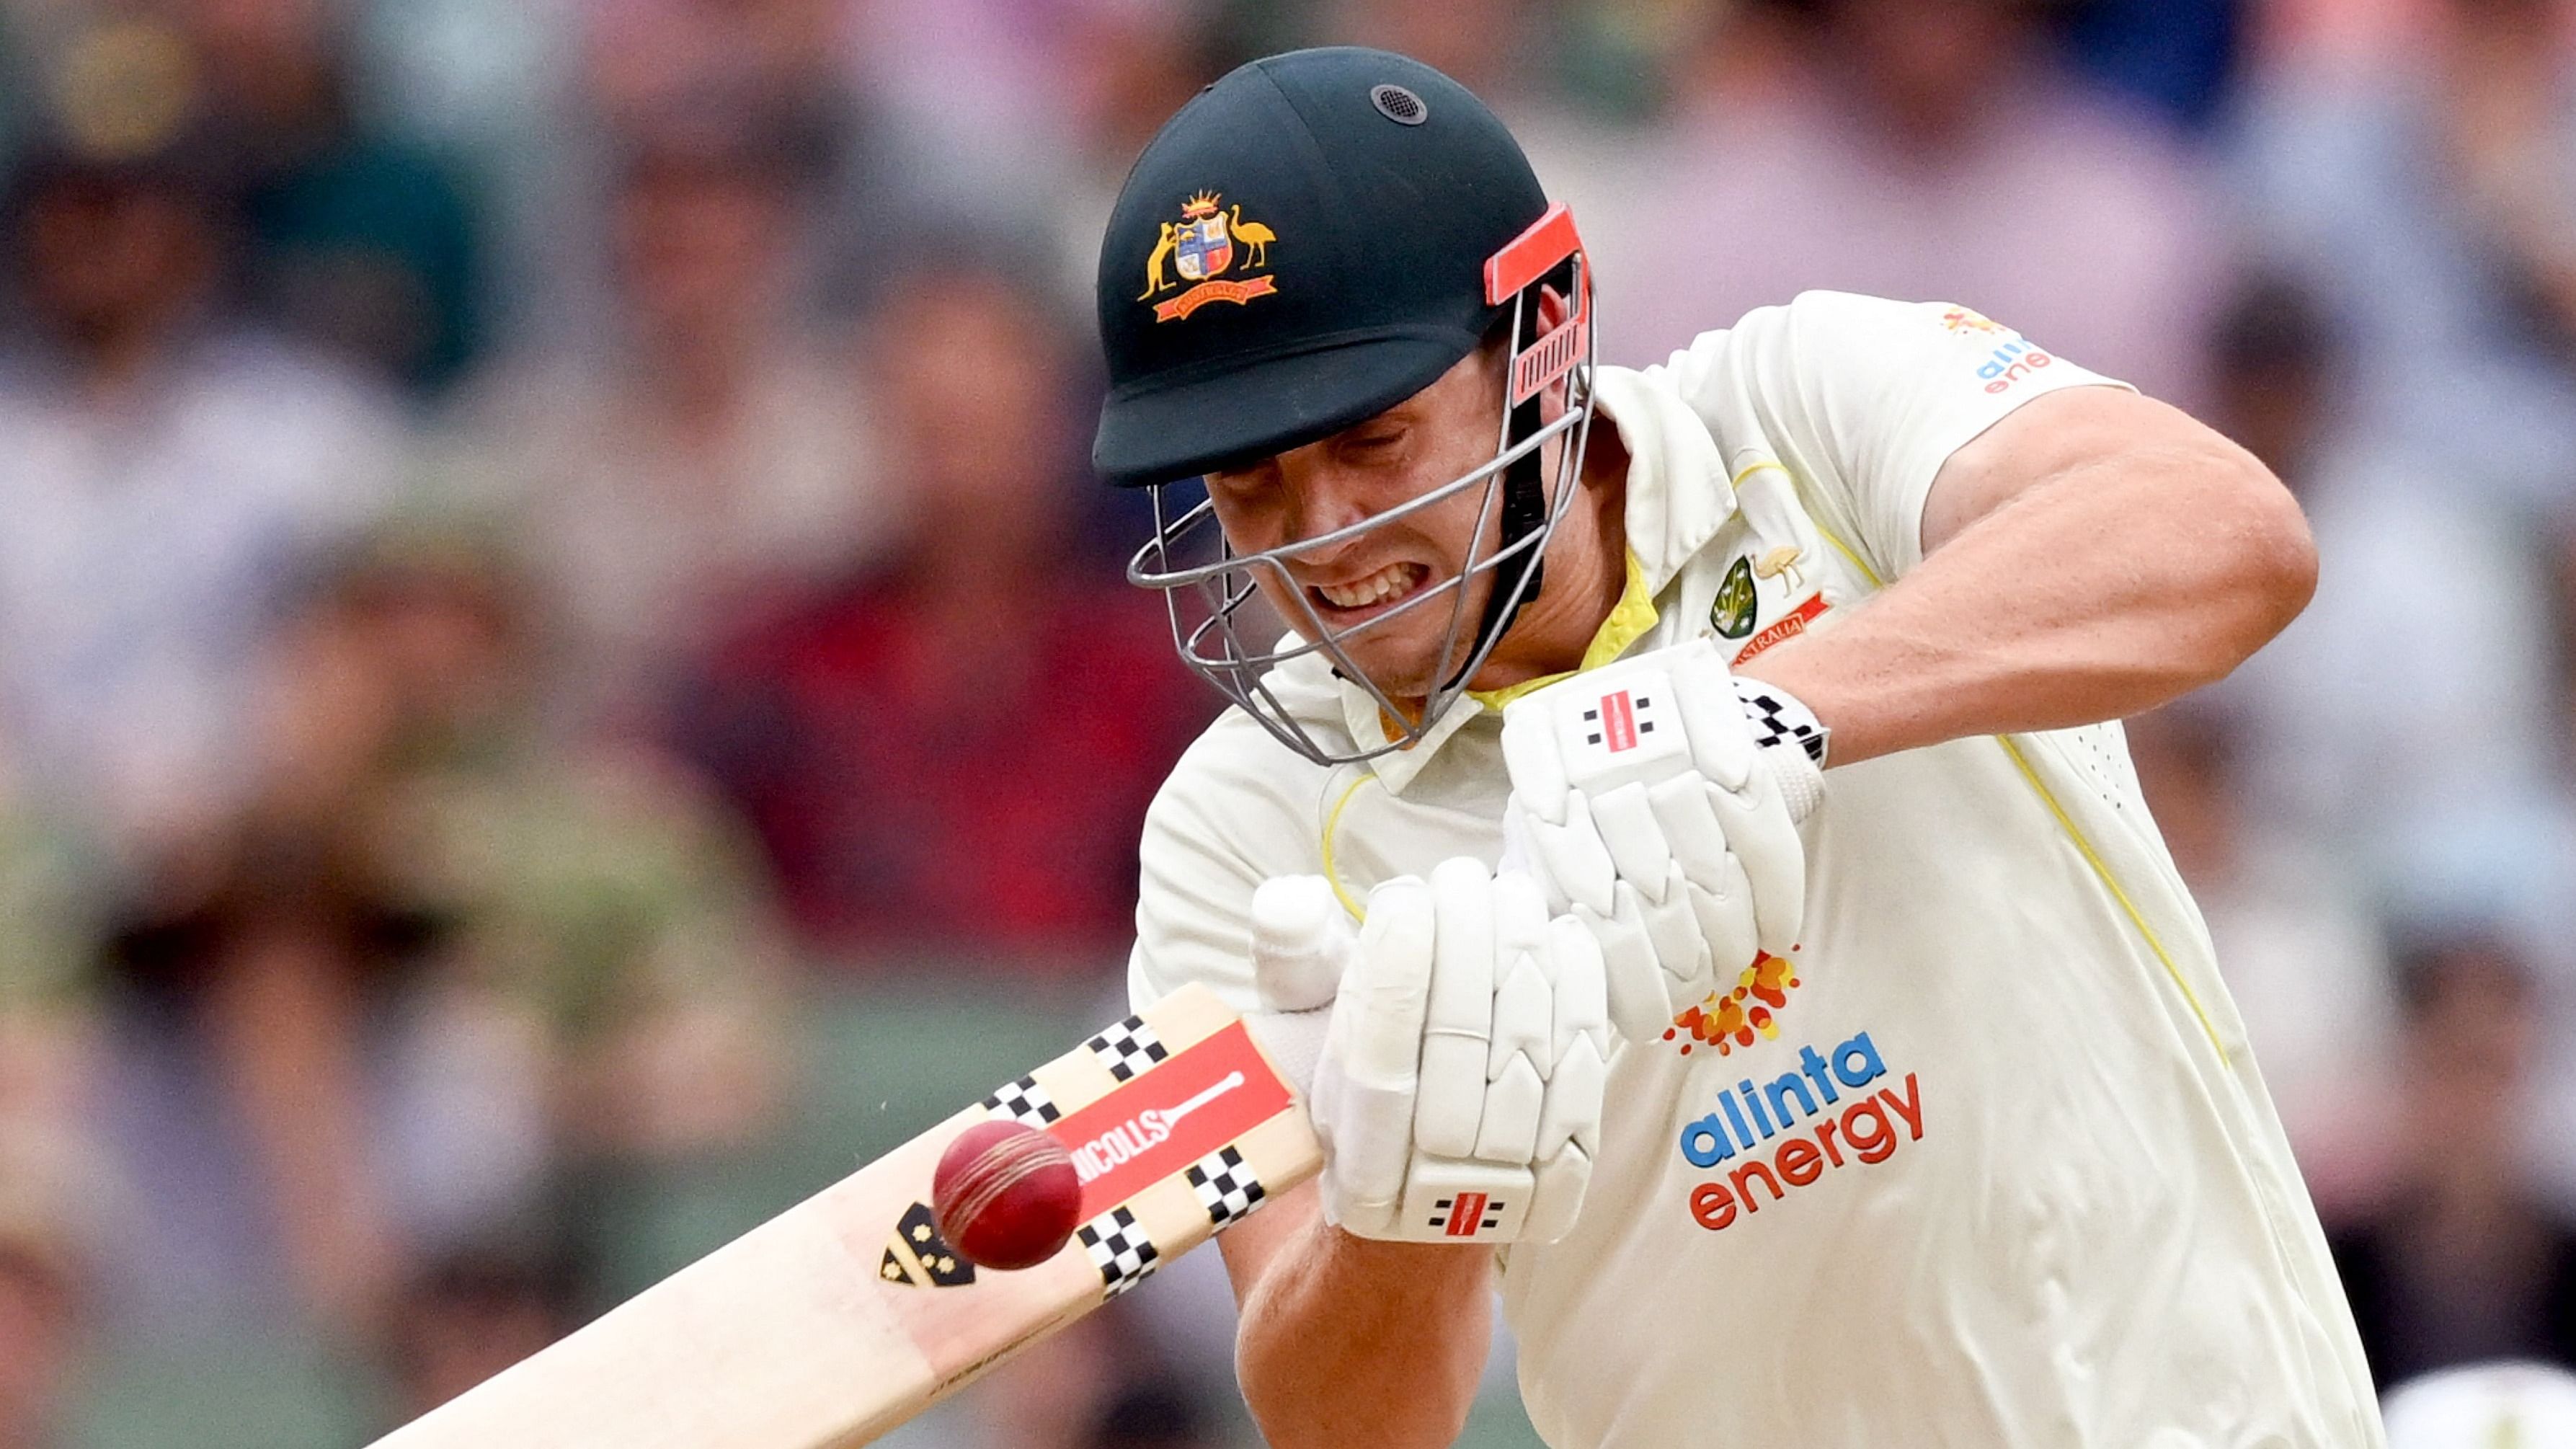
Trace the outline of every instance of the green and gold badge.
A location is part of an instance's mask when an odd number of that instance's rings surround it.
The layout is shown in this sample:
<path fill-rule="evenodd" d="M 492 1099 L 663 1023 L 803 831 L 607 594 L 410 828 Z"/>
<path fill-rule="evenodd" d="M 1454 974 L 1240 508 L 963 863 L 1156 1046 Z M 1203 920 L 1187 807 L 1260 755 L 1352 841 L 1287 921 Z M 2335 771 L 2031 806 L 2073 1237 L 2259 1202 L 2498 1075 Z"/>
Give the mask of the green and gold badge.
<path fill-rule="evenodd" d="M 1719 635 L 1729 640 L 1740 640 L 1751 632 L 1756 618 L 1757 604 L 1756 587 L 1749 558 L 1738 558 L 1725 576 L 1712 604 L 1709 621 Z"/>

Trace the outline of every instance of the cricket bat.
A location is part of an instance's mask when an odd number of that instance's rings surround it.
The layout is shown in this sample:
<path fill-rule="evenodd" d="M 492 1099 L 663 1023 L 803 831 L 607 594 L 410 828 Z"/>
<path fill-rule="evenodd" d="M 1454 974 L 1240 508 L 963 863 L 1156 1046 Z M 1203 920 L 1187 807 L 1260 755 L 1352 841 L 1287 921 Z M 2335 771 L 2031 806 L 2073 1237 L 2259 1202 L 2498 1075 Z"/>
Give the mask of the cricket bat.
<path fill-rule="evenodd" d="M 1087 1313 L 1322 1168 L 1322 1151 L 1296 1093 L 1229 1008 L 1194 984 L 1099 1034 L 443 1407 L 380 1440 L 377 1449 L 834 1449 L 865 1444 L 941 1400 L 1027 1344 Z M 935 1164 L 958 1133 L 993 1118 L 1010 1118 L 1056 1135 L 1083 1177 L 1079 1232 L 1055 1256 L 1029 1269 L 1004 1273 L 972 1266 L 939 1238 L 930 1201 Z"/>

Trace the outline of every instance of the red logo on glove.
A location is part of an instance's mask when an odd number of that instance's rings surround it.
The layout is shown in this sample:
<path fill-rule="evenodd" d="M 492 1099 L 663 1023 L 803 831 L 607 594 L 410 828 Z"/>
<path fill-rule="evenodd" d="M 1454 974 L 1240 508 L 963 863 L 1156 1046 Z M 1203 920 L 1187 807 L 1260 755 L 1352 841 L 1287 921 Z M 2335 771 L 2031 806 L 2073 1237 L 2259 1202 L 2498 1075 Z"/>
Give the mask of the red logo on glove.
<path fill-rule="evenodd" d="M 1588 736 L 1588 743 L 1604 744 L 1611 754 L 1636 748 L 1639 743 L 1639 732 L 1635 709 L 1629 692 L 1624 690 L 1603 697 L 1595 710 L 1585 712 L 1586 721 L 1595 726 L 1595 732 Z"/>
<path fill-rule="evenodd" d="M 1441 1200 L 1436 1206 L 1447 1210 L 1445 1219 L 1439 1220 L 1447 1237 L 1474 1237 L 1482 1230 L 1497 1226 L 1499 1220 L 1486 1218 L 1490 1200 L 1487 1194 L 1479 1192 L 1463 1192 L 1450 1199 Z M 1491 1202 L 1492 1207 L 1499 1210 L 1504 1204 Z"/>

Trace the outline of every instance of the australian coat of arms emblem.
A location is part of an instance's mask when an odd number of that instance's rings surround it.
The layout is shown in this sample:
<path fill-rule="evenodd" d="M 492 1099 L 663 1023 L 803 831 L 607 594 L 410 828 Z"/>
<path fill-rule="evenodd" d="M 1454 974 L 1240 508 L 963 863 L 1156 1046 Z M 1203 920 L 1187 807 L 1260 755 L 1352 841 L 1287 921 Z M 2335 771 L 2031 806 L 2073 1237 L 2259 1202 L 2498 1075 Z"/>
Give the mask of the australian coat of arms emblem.
<path fill-rule="evenodd" d="M 1230 279 L 1223 275 L 1239 266 L 1247 271 L 1268 268 L 1268 246 L 1278 239 L 1270 226 L 1244 218 L 1240 204 L 1220 209 L 1221 193 L 1202 191 L 1184 202 L 1181 222 L 1161 222 L 1159 237 L 1146 263 L 1147 289 L 1137 300 L 1154 303 L 1157 322 L 1176 321 L 1213 302 L 1243 303 L 1277 291 L 1275 276 L 1267 273 Z M 1178 287 L 1178 296 L 1156 300 Z"/>

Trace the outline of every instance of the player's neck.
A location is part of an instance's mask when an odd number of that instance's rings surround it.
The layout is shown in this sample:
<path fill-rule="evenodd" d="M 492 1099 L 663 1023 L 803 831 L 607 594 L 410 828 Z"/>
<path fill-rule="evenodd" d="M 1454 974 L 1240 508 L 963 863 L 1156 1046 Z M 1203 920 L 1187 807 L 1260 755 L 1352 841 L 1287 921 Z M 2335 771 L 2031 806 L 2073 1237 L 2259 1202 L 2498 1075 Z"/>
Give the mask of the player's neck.
<path fill-rule="evenodd" d="M 1626 582 L 1625 504 L 1629 454 L 1605 412 L 1594 420 L 1580 473 L 1580 492 L 1547 547 L 1541 593 L 1529 603 L 1472 682 L 1478 690 L 1498 690 L 1579 668 L 1594 639 L 1622 598 Z"/>

